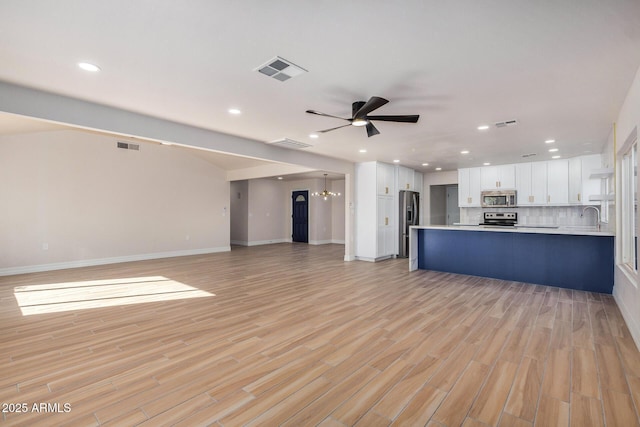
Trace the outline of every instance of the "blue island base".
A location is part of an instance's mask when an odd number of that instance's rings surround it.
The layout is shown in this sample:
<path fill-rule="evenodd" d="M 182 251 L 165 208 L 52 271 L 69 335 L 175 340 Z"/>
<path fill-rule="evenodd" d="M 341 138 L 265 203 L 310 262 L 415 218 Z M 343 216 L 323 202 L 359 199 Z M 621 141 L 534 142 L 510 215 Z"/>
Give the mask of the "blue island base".
<path fill-rule="evenodd" d="M 418 268 L 423 269 L 494 278 L 594 292 L 611 294 L 613 289 L 614 275 L 614 236 L 523 233 L 430 229 L 420 229 L 418 235 Z"/>

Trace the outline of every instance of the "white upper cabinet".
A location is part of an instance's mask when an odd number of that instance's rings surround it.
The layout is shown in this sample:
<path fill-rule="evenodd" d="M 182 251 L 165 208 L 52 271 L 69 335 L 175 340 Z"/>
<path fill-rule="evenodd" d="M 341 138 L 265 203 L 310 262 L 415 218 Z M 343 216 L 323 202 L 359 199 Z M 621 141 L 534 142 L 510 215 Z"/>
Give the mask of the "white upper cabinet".
<path fill-rule="evenodd" d="M 458 203 L 459 207 L 480 207 L 481 203 L 480 199 L 481 193 L 480 176 L 481 178 L 481 168 L 478 167 L 474 168 L 458 169 Z"/>
<path fill-rule="evenodd" d="M 547 204 L 547 162 L 537 162 L 533 163 L 515 164 L 516 176 L 517 206 L 534 206 Z"/>
<path fill-rule="evenodd" d="M 594 155 L 582 156 L 569 159 L 569 203 L 574 204 L 589 204 L 589 197 L 601 193 L 601 183 L 600 179 L 590 179 L 592 171 L 601 168 L 601 157 L 598 153 Z"/>
<path fill-rule="evenodd" d="M 515 165 L 501 165 L 499 166 L 490 166 L 481 168 L 481 189 L 484 190 L 511 189 L 516 189 L 516 178 Z"/>
<path fill-rule="evenodd" d="M 395 169 L 393 165 L 382 163 L 376 163 L 376 167 L 377 177 L 371 177 L 377 180 L 377 195 L 387 195 L 391 196 L 394 195 L 396 186 L 395 185 Z"/>
<path fill-rule="evenodd" d="M 552 205 L 564 205 L 569 203 L 569 164 L 568 160 L 554 160 L 547 162 L 547 204 Z"/>
<path fill-rule="evenodd" d="M 415 191 L 414 180 L 414 170 L 403 166 L 397 166 L 398 176 L 398 191 L 405 190 L 410 190 Z"/>

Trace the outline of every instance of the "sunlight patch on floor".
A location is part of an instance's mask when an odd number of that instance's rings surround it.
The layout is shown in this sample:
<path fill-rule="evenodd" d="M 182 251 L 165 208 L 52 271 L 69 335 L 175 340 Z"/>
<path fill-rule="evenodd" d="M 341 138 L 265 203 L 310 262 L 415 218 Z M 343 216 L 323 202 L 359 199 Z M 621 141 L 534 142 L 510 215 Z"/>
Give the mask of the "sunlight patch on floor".
<path fill-rule="evenodd" d="M 14 295 L 24 316 L 36 314 L 49 313 L 143 303 L 215 296 L 216 295 L 167 278 L 162 276 L 144 277 L 60 283 L 24 286 L 14 287 Z"/>

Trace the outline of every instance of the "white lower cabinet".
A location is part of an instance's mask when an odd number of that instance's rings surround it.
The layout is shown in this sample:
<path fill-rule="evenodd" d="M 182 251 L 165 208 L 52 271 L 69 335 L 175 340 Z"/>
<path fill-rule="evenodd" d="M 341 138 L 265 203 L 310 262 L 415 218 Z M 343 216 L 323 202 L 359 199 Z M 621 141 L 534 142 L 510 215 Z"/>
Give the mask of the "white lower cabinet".
<path fill-rule="evenodd" d="M 395 229 L 394 224 L 394 198 L 387 196 L 378 196 L 377 201 L 377 251 L 376 256 L 377 258 L 395 255 L 395 244 L 394 233 Z"/>

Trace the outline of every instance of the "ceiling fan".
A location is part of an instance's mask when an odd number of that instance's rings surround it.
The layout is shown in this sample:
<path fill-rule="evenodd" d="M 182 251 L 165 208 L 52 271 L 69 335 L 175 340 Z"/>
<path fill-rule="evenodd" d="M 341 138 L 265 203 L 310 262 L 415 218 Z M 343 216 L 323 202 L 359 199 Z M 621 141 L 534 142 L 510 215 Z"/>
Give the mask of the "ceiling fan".
<path fill-rule="evenodd" d="M 380 115 L 376 116 L 368 114 L 389 102 L 388 100 L 377 96 L 373 96 L 367 102 L 361 101 L 357 101 L 352 104 L 352 118 L 347 118 L 339 117 L 312 110 L 306 110 L 307 113 L 346 120 L 349 124 L 344 125 L 319 131 L 321 133 L 327 132 L 348 126 L 365 126 L 368 137 L 374 136 L 380 133 L 371 121 L 385 121 L 411 123 L 417 123 L 420 115 Z"/>

